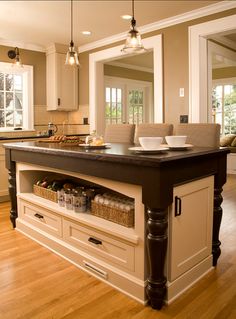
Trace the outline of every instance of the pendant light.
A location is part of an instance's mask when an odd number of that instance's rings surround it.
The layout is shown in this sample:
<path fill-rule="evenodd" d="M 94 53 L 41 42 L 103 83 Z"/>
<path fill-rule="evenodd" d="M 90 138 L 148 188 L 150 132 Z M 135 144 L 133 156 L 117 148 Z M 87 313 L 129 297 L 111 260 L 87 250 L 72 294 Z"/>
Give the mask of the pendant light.
<path fill-rule="evenodd" d="M 8 52 L 8 56 L 10 59 L 14 59 L 14 64 L 12 65 L 15 65 L 19 67 L 23 67 L 23 64 L 22 64 L 19 52 L 19 48 L 17 47 L 16 46 L 14 50 L 9 50 Z"/>
<path fill-rule="evenodd" d="M 131 25 L 131 29 L 128 33 L 125 45 L 121 51 L 130 53 L 135 52 L 139 53 L 137 52 L 144 51 L 145 49 L 141 41 L 141 36 L 139 32 L 137 31 L 136 26 L 136 21 L 134 17 L 134 0 L 132 0 L 132 14 Z"/>
<path fill-rule="evenodd" d="M 78 54 L 74 46 L 73 37 L 73 0 L 71 0 L 71 39 L 68 51 L 67 51 L 65 64 L 67 65 L 76 66 L 80 66 L 79 60 L 78 58 Z"/>

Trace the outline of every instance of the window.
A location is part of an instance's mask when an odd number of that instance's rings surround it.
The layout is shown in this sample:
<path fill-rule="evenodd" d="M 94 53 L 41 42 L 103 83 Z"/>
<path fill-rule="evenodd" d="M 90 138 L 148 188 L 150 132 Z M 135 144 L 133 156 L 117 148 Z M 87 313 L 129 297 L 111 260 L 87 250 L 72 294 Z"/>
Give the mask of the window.
<path fill-rule="evenodd" d="M 106 87 L 106 97 L 105 120 L 106 124 L 115 124 L 122 123 L 122 90 L 121 88 L 111 87 Z"/>
<path fill-rule="evenodd" d="M 138 124 L 143 123 L 144 115 L 144 93 L 145 93 L 143 89 L 131 89 L 133 90 L 129 90 L 128 98 L 129 118 L 129 123 L 134 124 Z"/>
<path fill-rule="evenodd" d="M 212 119 L 213 123 L 219 123 L 221 126 L 221 134 L 225 135 L 233 133 L 236 134 L 236 79 L 224 79 L 224 80 L 213 83 L 212 100 Z"/>
<path fill-rule="evenodd" d="M 16 68 L 10 63 L 0 62 L 0 131 L 10 131 L 16 128 L 21 128 L 26 130 L 30 130 L 34 128 L 33 117 L 33 84 L 32 86 L 33 67 L 25 65 L 23 68 Z"/>
<path fill-rule="evenodd" d="M 150 82 L 139 81 L 127 79 L 111 77 L 105 77 L 105 124 L 117 124 L 122 123 L 139 124 L 145 122 L 152 122 L 153 114 L 153 99 L 151 95 L 152 90 L 152 83 Z"/>

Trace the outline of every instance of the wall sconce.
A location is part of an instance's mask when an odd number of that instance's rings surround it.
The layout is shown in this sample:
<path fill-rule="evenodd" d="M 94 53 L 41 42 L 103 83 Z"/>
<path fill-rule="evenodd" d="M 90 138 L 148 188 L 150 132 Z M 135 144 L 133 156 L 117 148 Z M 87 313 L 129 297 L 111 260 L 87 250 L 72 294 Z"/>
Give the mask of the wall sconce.
<path fill-rule="evenodd" d="M 10 59 L 14 59 L 15 60 L 14 63 L 16 66 L 20 66 L 23 67 L 22 63 L 20 58 L 19 49 L 17 46 L 14 50 L 9 50 L 8 52 L 8 56 Z"/>

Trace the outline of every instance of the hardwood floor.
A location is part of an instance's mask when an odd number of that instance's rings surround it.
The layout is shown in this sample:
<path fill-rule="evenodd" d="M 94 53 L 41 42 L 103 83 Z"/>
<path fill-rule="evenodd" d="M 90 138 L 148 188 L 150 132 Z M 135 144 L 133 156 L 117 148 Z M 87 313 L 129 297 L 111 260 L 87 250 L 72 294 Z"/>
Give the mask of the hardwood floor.
<path fill-rule="evenodd" d="M 182 319 L 231 319 L 236 318 L 236 184 L 236 175 L 229 175 L 223 194 L 224 198 L 223 207 L 224 211 L 221 229 L 222 253 L 217 267 L 170 305 L 165 307 L 160 311 L 156 311 L 147 306 L 143 306 L 135 301 L 82 271 L 62 258 L 11 228 L 9 217 L 9 203 L 0 203 L 0 319 L 7 319 L 98 319 L 114 319 L 118 318 L 127 319 L 167 319 L 171 318 Z"/>

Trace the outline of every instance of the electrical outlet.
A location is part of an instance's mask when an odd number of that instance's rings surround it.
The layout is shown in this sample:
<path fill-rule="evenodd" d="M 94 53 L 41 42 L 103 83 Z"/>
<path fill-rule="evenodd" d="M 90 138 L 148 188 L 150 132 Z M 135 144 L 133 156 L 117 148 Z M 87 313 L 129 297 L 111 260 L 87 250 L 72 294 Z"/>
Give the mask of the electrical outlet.
<path fill-rule="evenodd" d="M 188 115 L 180 115 L 180 123 L 188 123 Z"/>

